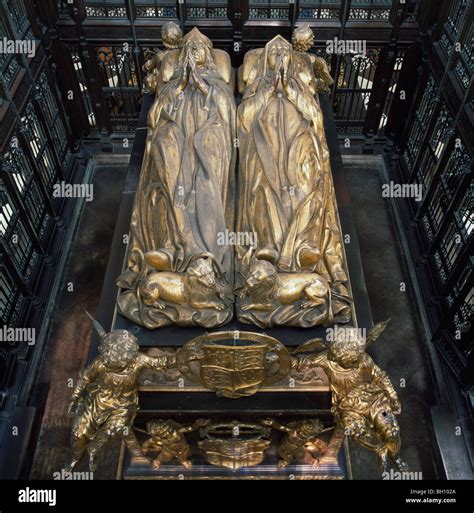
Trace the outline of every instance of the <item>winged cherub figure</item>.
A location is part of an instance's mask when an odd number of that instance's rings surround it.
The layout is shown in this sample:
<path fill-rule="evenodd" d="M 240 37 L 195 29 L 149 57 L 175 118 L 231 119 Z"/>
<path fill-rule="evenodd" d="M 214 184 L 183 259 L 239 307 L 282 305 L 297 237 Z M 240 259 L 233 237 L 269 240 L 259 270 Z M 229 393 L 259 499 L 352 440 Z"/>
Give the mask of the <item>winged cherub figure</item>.
<path fill-rule="evenodd" d="M 136 337 L 126 330 L 113 330 L 107 334 L 99 323 L 91 318 L 94 326 L 100 337 L 99 356 L 80 375 L 72 395 L 69 412 L 74 414 L 72 433 L 72 448 L 73 458 L 68 468 L 70 472 L 81 458 L 87 449 L 89 456 L 89 467 L 92 472 L 95 468 L 95 457 L 100 448 L 113 438 L 122 436 L 130 449 L 134 449 L 139 445 L 131 428 L 138 411 L 138 379 L 141 371 L 148 368 L 158 371 L 174 366 L 175 362 L 174 355 L 154 358 L 139 352 L 139 346 Z"/>
<path fill-rule="evenodd" d="M 193 462 L 189 459 L 190 449 L 189 444 L 184 434 L 194 431 L 209 423 L 210 419 L 198 419 L 191 425 L 186 426 L 172 419 L 157 419 L 146 422 L 146 433 L 150 436 L 142 445 L 143 452 L 147 454 L 154 452 L 158 455 L 150 461 L 154 469 L 160 468 L 163 463 L 171 461 L 175 457 L 185 468 L 191 468 Z"/>
<path fill-rule="evenodd" d="M 303 458 L 308 449 L 308 445 L 311 444 L 312 448 L 324 453 L 326 449 L 327 445 L 319 436 L 324 432 L 334 427 L 324 428 L 322 421 L 316 418 L 297 420 L 284 425 L 274 419 L 269 418 L 262 421 L 264 425 L 270 426 L 286 434 L 279 443 L 278 448 L 278 455 L 281 457 L 278 463 L 278 467 L 283 468 L 287 466 L 296 458 Z M 315 466 L 319 463 L 316 458 L 314 461 Z"/>
<path fill-rule="evenodd" d="M 337 328 L 335 338 L 326 347 L 321 339 L 314 339 L 299 348 L 298 352 L 313 350 L 317 346 L 326 348 L 318 353 L 294 357 L 293 366 L 300 370 L 306 367 L 315 366 L 322 367 L 329 378 L 332 395 L 332 412 L 339 427 L 358 444 L 377 454 L 383 471 L 386 471 L 388 456 L 401 471 L 407 471 L 407 466 L 399 456 L 401 442 L 399 425 L 395 417 L 401 413 L 400 401 L 386 373 L 377 366 L 366 352 L 366 348 L 383 332 L 389 320 L 376 325 L 368 334 L 365 340 L 354 328 Z"/>

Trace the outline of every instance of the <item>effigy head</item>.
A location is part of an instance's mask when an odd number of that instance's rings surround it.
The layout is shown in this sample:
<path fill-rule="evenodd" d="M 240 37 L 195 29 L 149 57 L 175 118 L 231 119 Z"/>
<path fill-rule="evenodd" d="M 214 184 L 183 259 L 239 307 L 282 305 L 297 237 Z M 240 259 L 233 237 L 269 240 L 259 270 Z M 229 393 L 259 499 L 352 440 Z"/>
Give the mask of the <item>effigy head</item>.
<path fill-rule="evenodd" d="M 215 67 L 211 52 L 213 48 L 213 45 L 210 39 L 203 34 L 195 27 L 183 37 L 183 50 L 181 54 L 183 61 L 186 55 L 194 60 L 197 66 L 202 67 L 208 67 L 212 68 Z"/>
<path fill-rule="evenodd" d="M 309 25 L 304 25 L 295 29 L 292 36 L 292 41 L 293 49 L 300 52 L 306 52 L 313 46 L 314 42 L 314 35 L 312 30 Z"/>
<path fill-rule="evenodd" d="M 276 70 L 279 64 L 284 66 L 288 66 L 291 58 L 292 46 L 288 41 L 281 36 L 277 35 L 265 46 L 265 50 L 266 64 L 269 69 Z"/>
<path fill-rule="evenodd" d="M 335 330 L 335 335 L 334 340 L 330 342 L 328 350 L 328 360 L 335 362 L 344 368 L 350 368 L 357 367 L 359 363 L 361 355 L 365 352 L 366 342 L 356 329 L 349 327 L 345 328 L 338 328 Z"/>
<path fill-rule="evenodd" d="M 168 22 L 163 25 L 161 32 L 163 44 L 167 49 L 176 49 L 180 47 L 182 42 L 183 36 L 182 32 L 180 28 L 176 23 L 172 22 Z"/>

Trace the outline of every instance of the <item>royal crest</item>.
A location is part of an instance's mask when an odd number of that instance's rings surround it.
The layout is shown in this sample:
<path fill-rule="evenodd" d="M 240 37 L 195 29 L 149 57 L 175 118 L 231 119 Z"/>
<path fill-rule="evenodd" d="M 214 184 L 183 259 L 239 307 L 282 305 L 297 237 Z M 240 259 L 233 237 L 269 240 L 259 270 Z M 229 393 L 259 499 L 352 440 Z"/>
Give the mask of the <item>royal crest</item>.
<path fill-rule="evenodd" d="M 177 360 L 180 371 L 192 382 L 214 391 L 219 395 L 229 398 L 236 398 L 253 395 L 262 385 L 277 382 L 284 378 L 290 371 L 290 356 L 287 350 L 278 340 L 265 335 L 249 332 L 217 332 L 210 334 L 206 334 L 190 341 L 178 351 Z"/>

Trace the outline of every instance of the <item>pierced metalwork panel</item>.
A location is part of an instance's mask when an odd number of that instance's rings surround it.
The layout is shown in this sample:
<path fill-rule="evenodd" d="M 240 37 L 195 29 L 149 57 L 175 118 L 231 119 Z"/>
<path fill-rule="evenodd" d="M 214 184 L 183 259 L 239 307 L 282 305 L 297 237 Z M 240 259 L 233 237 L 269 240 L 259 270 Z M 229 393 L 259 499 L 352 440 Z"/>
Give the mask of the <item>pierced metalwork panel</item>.
<path fill-rule="evenodd" d="M 406 20 L 411 22 L 416 21 L 418 14 L 419 8 L 421 3 L 420 0 L 408 0 L 407 3 L 406 16 Z"/>
<path fill-rule="evenodd" d="M 135 0 L 135 6 L 137 18 L 177 18 L 177 14 L 176 1 L 172 0 Z"/>
<path fill-rule="evenodd" d="M 227 7 L 228 3 L 221 0 L 193 0 L 186 3 L 187 17 L 190 18 L 227 18 Z"/>
<path fill-rule="evenodd" d="M 298 18 L 301 20 L 321 19 L 322 20 L 336 20 L 340 19 L 341 11 L 341 0 L 305 0 L 299 3 L 299 9 Z"/>
<path fill-rule="evenodd" d="M 415 171 L 415 181 L 421 184 L 425 191 L 431 184 L 437 164 L 441 156 L 449 138 L 453 120 L 444 104 L 441 108 L 432 131 L 428 139 L 426 147 L 421 159 L 418 167 Z M 427 132 L 426 129 L 422 132 Z"/>
<path fill-rule="evenodd" d="M 400 74 L 403 65 L 405 50 L 401 50 L 397 52 L 397 56 L 393 67 L 393 71 L 391 76 L 387 94 L 382 114 L 379 125 L 379 129 L 383 129 L 386 125 L 392 104 L 394 98 L 397 93 L 398 82 Z"/>
<path fill-rule="evenodd" d="M 32 104 L 31 103 L 26 107 L 24 116 L 21 119 L 25 137 L 28 142 L 29 149 L 37 164 L 43 181 L 48 191 L 51 191 L 53 185 L 57 180 L 59 175 L 56 166 L 53 151 L 55 150 L 49 145 L 46 133 L 46 129 L 40 122 Z"/>
<path fill-rule="evenodd" d="M 41 106 L 43 113 L 48 124 L 59 160 L 63 160 L 67 151 L 67 132 L 59 113 L 59 108 L 55 98 L 49 86 L 49 82 L 45 73 L 42 73 L 39 79 L 40 93 L 38 96 L 38 101 Z"/>
<path fill-rule="evenodd" d="M 345 125 L 355 126 L 359 125 L 362 129 L 365 119 L 370 99 L 372 87 L 380 51 L 379 49 L 368 49 L 366 55 L 357 55 L 347 54 L 340 57 L 339 69 L 335 86 L 334 101 L 334 111 L 336 122 L 338 126 Z"/>
<path fill-rule="evenodd" d="M 13 0 L 7 0 L 6 5 L 11 16 L 12 25 L 13 25 L 16 35 L 20 37 L 24 35 L 29 28 L 29 21 L 27 11 L 23 1 Z"/>
<path fill-rule="evenodd" d="M 77 47 L 69 46 L 69 50 L 79 86 L 87 115 L 89 124 L 92 128 L 96 128 L 96 121 L 95 114 L 93 109 L 89 91 L 88 87 L 88 83 L 85 75 L 82 61 Z"/>
<path fill-rule="evenodd" d="M 421 99 L 420 104 L 416 112 L 414 121 L 411 127 L 407 142 L 407 145 L 404 156 L 410 168 L 421 148 L 421 142 L 423 135 L 426 131 L 430 117 L 434 110 L 437 99 L 437 87 L 434 78 L 430 76 L 423 95 Z"/>
<path fill-rule="evenodd" d="M 289 11 L 288 2 L 273 0 L 249 0 L 249 19 L 288 19 L 289 15 Z"/>
<path fill-rule="evenodd" d="M 127 13 L 124 1 L 119 0 L 115 2 L 106 1 L 100 0 L 86 0 L 84 1 L 86 12 L 87 17 L 96 17 L 119 18 L 127 18 Z"/>
<path fill-rule="evenodd" d="M 35 174 L 27 157 L 23 151 L 17 147 L 13 147 L 11 143 L 8 151 L 4 156 L 5 162 L 4 166 L 12 178 L 12 182 L 16 192 L 22 199 L 26 208 L 26 212 L 33 226 L 40 233 L 46 213 L 46 208 L 45 199 L 40 191 L 39 177 Z"/>
<path fill-rule="evenodd" d="M 351 5 L 349 12 L 349 20 L 357 21 L 360 20 L 366 21 L 367 20 L 373 20 L 388 21 L 389 19 L 392 6 L 392 0 L 352 0 L 350 5 Z"/>
<path fill-rule="evenodd" d="M 463 173 L 468 170 L 470 158 L 465 148 L 462 144 L 456 144 L 450 155 L 448 162 L 441 176 L 441 182 L 443 185 L 449 198 L 451 199 L 459 185 L 461 181 Z"/>
<path fill-rule="evenodd" d="M 2 324 L 9 326 L 16 326 L 20 317 L 21 312 L 26 302 L 26 298 L 20 291 L 18 285 L 11 273 L 4 264 L 1 265 L 0 280 L 0 315 L 1 313 Z M 3 194 L 0 188 L 0 196 Z M 0 221 L 2 218 L 1 213 L 0 215 Z M 1 234 L 1 227 L 0 229 L 0 236 Z"/>
<path fill-rule="evenodd" d="M 469 0 L 457 0 L 451 2 L 451 7 L 448 16 L 447 21 L 447 25 L 449 29 L 455 36 L 459 33 L 464 21 L 469 4 Z"/>
<path fill-rule="evenodd" d="M 0 191 L 1 204 L 0 225 L 0 232 L 2 244 L 2 251 L 9 259 L 25 283 L 29 284 L 31 280 L 32 274 L 38 260 L 39 255 L 34 247 L 25 224 L 9 193 L 4 189 Z"/>
<path fill-rule="evenodd" d="M 136 125 L 141 103 L 141 96 L 138 81 L 138 69 L 136 60 L 133 54 L 132 44 L 126 43 L 121 45 L 95 47 L 97 67 L 98 66 L 100 80 L 107 105 L 113 130 L 122 131 L 125 127 L 130 128 Z"/>

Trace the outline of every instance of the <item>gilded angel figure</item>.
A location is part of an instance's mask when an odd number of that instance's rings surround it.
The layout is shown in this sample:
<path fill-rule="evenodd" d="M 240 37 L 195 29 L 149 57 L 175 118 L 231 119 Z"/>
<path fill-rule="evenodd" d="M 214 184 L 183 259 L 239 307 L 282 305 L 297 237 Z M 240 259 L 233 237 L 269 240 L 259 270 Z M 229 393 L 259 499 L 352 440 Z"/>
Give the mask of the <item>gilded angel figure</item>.
<path fill-rule="evenodd" d="M 396 418 L 401 412 L 401 405 L 397 394 L 387 374 L 377 366 L 365 351 L 367 346 L 374 341 L 382 333 L 389 321 L 385 321 L 376 325 L 368 334 L 365 341 L 354 328 L 339 328 L 335 331 L 336 335 L 326 349 L 313 354 L 296 357 L 293 362 L 294 366 L 299 369 L 315 366 L 322 367 L 329 379 L 332 395 L 332 412 L 339 427 L 357 443 L 373 452 L 378 456 L 382 470 L 386 470 L 389 457 L 401 471 L 407 471 L 407 466 L 399 455 L 401 442 L 399 425 Z M 325 347 L 321 339 L 306 342 L 306 348 L 310 349 L 315 345 Z M 301 346 L 300 351 L 305 351 L 305 346 Z"/>
<path fill-rule="evenodd" d="M 154 358 L 139 352 L 139 348 L 136 336 L 125 330 L 114 330 L 107 333 L 97 321 L 92 321 L 100 337 L 99 356 L 81 373 L 73 392 L 69 410 L 74 416 L 71 441 L 73 458 L 68 467 L 69 472 L 78 463 L 87 450 L 89 458 L 89 467 L 93 472 L 97 453 L 110 439 L 122 437 L 132 450 L 136 450 L 138 443 L 132 431 L 132 425 L 138 411 L 138 379 L 142 370 L 147 369 L 161 371 L 175 364 L 174 355 Z"/>

